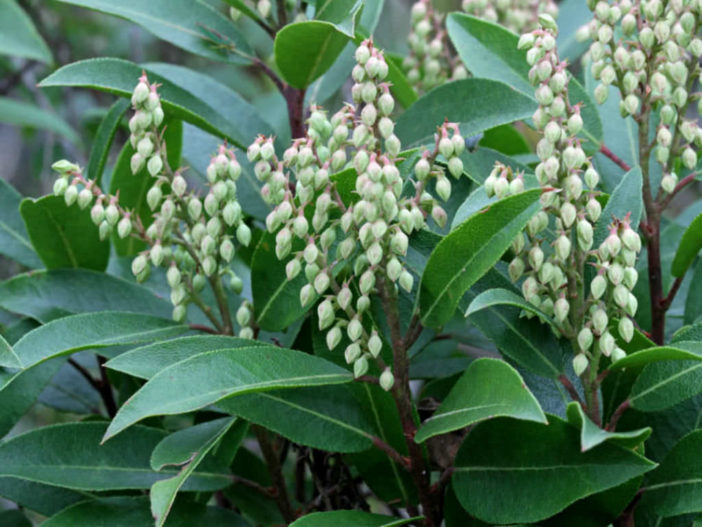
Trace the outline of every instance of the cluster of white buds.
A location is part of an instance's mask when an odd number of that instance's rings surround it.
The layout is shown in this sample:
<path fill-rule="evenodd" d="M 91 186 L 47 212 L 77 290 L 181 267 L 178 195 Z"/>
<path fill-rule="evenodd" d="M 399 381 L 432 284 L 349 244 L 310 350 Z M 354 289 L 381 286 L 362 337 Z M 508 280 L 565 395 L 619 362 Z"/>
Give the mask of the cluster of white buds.
<path fill-rule="evenodd" d="M 357 377 L 366 374 L 370 361 L 378 358 L 384 343 L 367 313 L 371 304 L 370 295 L 382 288 L 413 290 L 414 278 L 404 264 L 410 233 L 423 228 L 429 214 L 440 226 L 446 223 L 446 212 L 425 188 L 431 177 L 436 179 L 437 193 L 447 200 L 451 186 L 442 168 L 433 163 L 440 152 L 457 177 L 463 172 L 459 156 L 465 145 L 455 124 L 445 123 L 437 135 L 434 153 L 426 152 L 414 167 L 414 193 L 403 195 L 406 184 L 396 163 L 402 145 L 394 133 L 394 121 L 390 118 L 395 104 L 385 79 L 389 70 L 384 56 L 370 41 L 364 41 L 356 50 L 352 94 L 357 107 L 347 105 L 329 119 L 321 108 L 312 108 L 305 137 L 295 139 L 281 158 L 277 157 L 271 138 L 259 137 L 248 149 L 249 160 L 255 163 L 256 176 L 263 182 L 262 196 L 275 207 L 265 220 L 268 230 L 276 235 L 276 252 L 279 259 L 288 261 L 286 271 L 290 281 L 303 271 L 308 282 L 300 291 L 300 302 L 305 307 L 321 297 L 317 311 L 320 331 L 326 331 L 326 342 L 330 350 L 338 347 L 345 332 L 349 342 L 344 355 Z M 345 169 L 354 170 L 356 191 L 344 201 L 335 175 Z M 381 376 L 383 388 L 390 389 L 393 383 L 391 370 Z M 293 250 L 296 238 L 304 243 L 299 250 Z M 336 278 L 345 275 L 341 284 Z"/>
<path fill-rule="evenodd" d="M 524 176 L 523 172 L 514 172 L 512 168 L 497 161 L 492 171 L 484 183 L 484 187 L 488 197 L 496 196 L 498 199 L 520 193 L 524 190 Z"/>
<path fill-rule="evenodd" d="M 63 195 L 68 206 L 75 202 L 82 208 L 91 207 L 91 217 L 104 240 L 115 228 L 120 239 L 132 235 L 147 243 L 148 248 L 137 255 L 132 262 L 132 272 L 140 282 L 150 275 L 151 266 L 167 268 L 166 277 L 171 290 L 171 301 L 174 307 L 173 318 L 178 321 L 185 320 L 187 304 L 204 288 L 209 278 L 212 284 L 215 277 L 229 276 L 231 288 L 238 293 L 244 284 L 229 265 L 235 254 L 234 237 L 243 245 L 249 245 L 252 232 L 243 221 L 241 208 L 236 198 L 236 185 L 241 169 L 232 150 L 222 145 L 207 167 L 208 193 L 203 200 L 190 189 L 180 170 L 173 172 L 167 161 L 166 146 L 160 126 L 164 118 L 156 88 L 143 75 L 133 93 L 132 101 L 135 113 L 130 122 L 130 141 L 136 152 L 131 160 L 131 170 L 135 175 L 146 166 L 153 183 L 146 195 L 146 201 L 153 214 L 153 222 L 145 226 L 138 215 L 121 207 L 118 197 L 103 193 L 94 181 L 84 178 L 79 167 L 65 161 L 55 162 L 54 167 L 61 175 L 54 185 L 54 193 Z"/>
<path fill-rule="evenodd" d="M 543 135 L 535 147 L 540 161 L 535 170 L 537 178 L 542 188 L 541 209 L 529 222 L 525 230 L 512 242 L 514 257 L 509 266 L 509 274 L 514 282 L 524 278 L 521 287 L 524 298 L 543 312 L 562 336 L 578 342 L 580 352 L 576 356 L 574 365 L 578 374 L 582 374 L 594 339 L 601 353 L 614 359 L 621 358 L 623 351 L 614 348 L 614 338 L 606 331 L 608 318 L 616 314 L 621 316 L 620 335 L 628 341 L 633 333 L 633 325 L 627 314 L 633 316 L 637 303 L 629 291 L 636 281 L 634 263 L 641 241 L 626 221 L 616 222 L 611 235 L 599 249 L 593 250 L 594 225 L 601 215 L 601 205 L 597 199 L 599 175 L 584 152 L 578 134 L 584 125 L 577 106 L 569 104 L 568 89 L 569 77 L 564 63 L 559 60 L 556 45 L 557 26 L 549 15 L 541 15 L 542 28 L 523 35 L 519 42 L 520 48 L 527 49 L 527 59 L 531 67 L 528 77 L 536 87 L 535 93 L 539 106 L 532 119 Z M 626 303 L 615 302 L 622 313 L 610 313 L 603 297 L 606 288 L 598 274 L 588 297 L 582 290 L 587 263 L 595 263 L 601 274 L 610 277 L 607 271 L 613 268 L 611 282 L 614 288 L 626 283 Z M 524 183 L 503 166 L 498 165 L 486 181 L 486 192 L 501 197 L 521 191 Z M 624 294 L 619 287 L 618 297 L 624 302 Z M 549 223 L 555 227 L 555 233 L 548 232 Z M 594 335 L 585 347 L 587 334 Z"/>
<path fill-rule="evenodd" d="M 242 338 L 253 339 L 255 335 L 252 325 L 254 321 L 254 314 L 253 305 L 248 300 L 244 300 L 241 304 L 236 313 L 236 320 L 240 327 L 240 330 L 238 336 Z"/>
<path fill-rule="evenodd" d="M 444 15 L 438 12 L 433 8 L 431 0 L 419 0 L 411 7 L 411 21 L 412 25 L 408 40 L 410 51 L 403 61 L 403 67 L 406 72 L 408 80 L 420 94 L 426 92 L 448 80 L 454 80 L 466 78 L 468 74 L 464 65 L 454 51 L 447 37 L 447 32 L 444 26 Z"/>
<path fill-rule="evenodd" d="M 699 1 L 681 0 L 666 2 L 655 0 L 636 2 L 620 0 L 614 2 L 589 0 L 588 4 L 594 14 L 593 20 L 579 30 L 578 35 L 582 39 L 593 38 L 590 51 L 592 75 L 600 82 L 594 91 L 597 103 L 603 103 L 608 97 L 610 86 L 615 86 L 621 94 L 620 111 L 623 116 L 631 115 L 647 128 L 651 112 L 656 112 L 658 125 L 655 138 L 655 159 L 663 166 L 662 190 L 668 194 L 675 189 L 677 183 L 676 166 L 694 170 L 697 165 L 698 149 L 702 144 L 702 129 L 695 120 L 688 117 L 687 107 L 694 101 L 698 101 L 698 113 L 702 114 L 702 103 L 698 93 L 691 93 L 700 78 L 699 60 L 702 55 L 702 39 L 699 34 L 699 27 L 702 5 Z"/>
<path fill-rule="evenodd" d="M 518 34 L 536 29 L 538 25 L 538 15 L 543 14 L 548 14 L 555 19 L 558 14 L 558 8 L 556 2 L 552 0 L 463 0 L 462 7 L 466 13 L 497 23 Z"/>

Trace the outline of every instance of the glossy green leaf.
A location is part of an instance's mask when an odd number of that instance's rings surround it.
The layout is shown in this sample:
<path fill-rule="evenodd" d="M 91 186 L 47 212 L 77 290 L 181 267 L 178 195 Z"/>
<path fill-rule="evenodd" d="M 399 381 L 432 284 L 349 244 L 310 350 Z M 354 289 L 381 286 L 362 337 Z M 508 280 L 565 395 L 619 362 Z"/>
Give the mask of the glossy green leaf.
<path fill-rule="evenodd" d="M 14 437 L 0 444 L 0 476 L 7 476 L 77 490 L 147 489 L 156 481 L 174 475 L 178 470 L 173 469 L 156 472 L 150 468 L 149 457 L 153 449 L 166 435 L 164 431 L 140 426 L 134 428 L 110 444 L 100 445 L 100 439 L 106 428 L 106 423 L 96 422 L 85 422 L 54 425 L 36 429 Z M 231 482 L 227 474 L 202 472 L 193 474 L 186 484 L 189 490 L 216 490 Z"/>
<path fill-rule="evenodd" d="M 195 336 L 188 336 L 155 343 L 133 349 L 117 356 L 106 363 L 107 368 L 123 372 L 142 379 L 150 379 L 160 371 L 179 362 L 199 354 L 219 349 L 226 349 L 243 348 L 252 349 L 266 345 L 261 342 L 220 335 L 199 335 Z"/>
<path fill-rule="evenodd" d="M 505 416 L 544 423 L 548 422 L 538 402 L 528 389 L 519 373 L 507 363 L 498 359 L 483 358 L 472 362 L 434 414 L 422 424 L 415 437 L 415 441 L 422 442 L 431 437 L 460 429 L 477 422 L 499 416 Z"/>
<path fill-rule="evenodd" d="M 355 31 L 356 19 L 364 5 L 363 0 L 322 0 L 316 4 L 315 17 L 317 20 L 329 22 L 335 25 L 337 29 L 352 38 L 355 36 Z"/>
<path fill-rule="evenodd" d="M 483 422 L 471 431 L 458 452 L 452 481 L 458 500 L 470 514 L 483 521 L 497 524 L 538 522 L 559 512 L 572 503 L 587 496 L 617 486 L 654 468 L 655 464 L 641 456 L 618 446 L 605 443 L 585 453 L 581 452 L 579 431 L 553 415 L 549 417 L 549 425 L 503 418 Z"/>
<path fill-rule="evenodd" d="M 131 62 L 115 58 L 100 58 L 81 61 L 62 67 L 39 83 L 39 87 L 66 86 L 90 88 L 115 94 L 124 97 L 130 97 L 142 71 L 146 72 L 150 81 L 160 83 L 159 92 L 164 110 L 167 116 L 188 122 L 219 137 L 225 138 L 233 144 L 242 148 L 248 146 L 249 138 L 258 133 L 267 133 L 270 129 L 264 127 L 253 129 L 264 122 L 259 118 L 251 119 L 254 112 L 251 106 L 233 92 L 207 76 L 190 71 L 187 75 L 179 76 L 179 80 L 176 84 L 169 79 Z M 199 91 L 207 88 L 213 90 L 212 101 L 208 96 L 203 100 Z M 230 111 L 243 117 L 235 119 L 228 118 Z M 221 98 L 226 91 L 226 99 Z M 222 114 L 227 109 L 226 116 Z"/>
<path fill-rule="evenodd" d="M 702 361 L 702 343 L 698 342 L 687 342 L 683 341 L 674 345 L 647 348 L 630 354 L 614 363 L 609 366 L 610 371 L 616 371 L 625 368 L 639 368 L 651 363 L 662 361 L 681 360 L 698 360 Z"/>
<path fill-rule="evenodd" d="M 488 79 L 471 78 L 449 82 L 420 97 L 398 120 L 395 132 L 405 148 L 422 145 L 433 141 L 433 137 L 437 127 L 443 123 L 445 119 L 459 123 L 462 134 L 468 137 L 484 130 L 530 117 L 537 107 L 536 102 L 531 98 L 517 91 L 505 83 Z"/>
<path fill-rule="evenodd" d="M 419 303 L 423 323 L 430 327 L 442 326 L 451 318 L 463 294 L 482 276 L 492 267 L 507 249 L 516 235 L 522 230 L 528 221 L 538 211 L 540 190 L 531 190 L 502 200 L 475 214 L 448 235 L 437 245 L 429 259 L 420 283 Z"/>
<path fill-rule="evenodd" d="M 135 313 L 101 312 L 72 315 L 52 321 L 26 334 L 14 346 L 15 352 L 20 359 L 24 368 L 30 368 L 50 359 L 88 349 L 97 349 L 117 345 L 142 343 L 172 337 L 187 331 L 188 327 L 166 319 Z"/>
<path fill-rule="evenodd" d="M 113 141 L 115 135 L 123 118 L 130 106 L 130 102 L 126 99 L 120 99 L 111 106 L 101 121 L 93 139 L 87 170 L 87 177 L 95 181 L 100 184 L 105 166 Z"/>
<path fill-rule="evenodd" d="M 181 466 L 180 470 L 176 476 L 155 482 L 151 487 L 150 494 L 151 511 L 157 527 L 163 526 L 171 511 L 178 492 L 208 454 L 217 444 L 222 437 L 227 433 L 235 422 L 235 418 L 222 418 L 183 429 L 166 437 L 157 445 L 151 456 L 151 467 L 158 472 L 167 466 Z"/>
<path fill-rule="evenodd" d="M 167 318 L 171 317 L 172 307 L 168 301 L 158 297 L 143 286 L 114 276 L 85 269 L 58 269 L 21 274 L 0 283 L 0 307 L 9 311 L 31 317 L 43 323 L 71 314 L 98 311 L 117 311 L 142 313 Z"/>
<path fill-rule="evenodd" d="M 334 384 L 349 382 L 352 378 L 349 372 L 324 360 L 301 352 L 271 346 L 220 350 L 198 354 L 161 371 L 152 378 L 121 407 L 105 435 L 105 441 L 131 425 L 149 416 L 178 414 L 193 411 L 232 396 L 277 389 Z"/>
<path fill-rule="evenodd" d="M 684 233 L 674 257 L 671 269 L 673 276 L 678 277 L 684 276 L 687 270 L 693 262 L 702 247 L 702 213 L 691 222 Z"/>
<path fill-rule="evenodd" d="M 581 451 L 585 452 L 607 441 L 613 444 L 616 444 L 628 449 L 633 449 L 644 442 L 651 435 L 652 429 L 649 427 L 633 431 L 617 432 L 612 432 L 604 430 L 599 427 L 585 414 L 581 405 L 577 402 L 570 402 L 567 407 L 567 419 L 570 424 L 580 429 Z"/>
<path fill-rule="evenodd" d="M 62 488 L 9 477 L 0 477 L 0 496 L 14 502 L 18 505 L 45 516 L 49 516 L 58 512 L 71 505 L 91 497 L 87 492 L 80 492 Z"/>
<path fill-rule="evenodd" d="M 4 97 L 0 97 L 0 122 L 14 126 L 40 129 L 55 133 L 64 137 L 73 143 L 80 143 L 79 137 L 69 124 L 54 113 L 30 103 Z M 0 3 L 0 12 L 3 6 Z M 2 3 L 7 5 L 7 0 Z"/>
<path fill-rule="evenodd" d="M 194 54 L 215 60 L 243 63 L 249 62 L 230 50 L 234 48 L 250 55 L 251 50 L 246 41 L 231 22 L 204 1 L 200 0 L 150 0 L 146 2 L 138 0 L 121 0 L 117 2 L 106 0 L 60 0 L 61 2 L 94 10 L 131 21 L 159 38 Z"/>
<path fill-rule="evenodd" d="M 72 506 L 45 521 L 42 525 L 46 527 L 74 527 L 78 526 L 105 527 L 154 527 L 154 520 L 150 513 L 148 497 L 113 496 L 115 497 L 103 497 L 96 500 L 83 502 Z M 250 527 L 242 518 L 231 511 L 216 507 L 207 507 L 202 504 L 184 502 L 175 504 L 172 516 L 168 523 L 168 527 Z"/>
<path fill-rule="evenodd" d="M 51 63 L 53 59 L 50 50 L 36 29 L 31 19 L 14 0 L 6 0 L 0 3 L 0 54 L 15 56 L 36 60 L 47 63 Z"/>
<path fill-rule="evenodd" d="M 26 267 L 33 268 L 41 267 L 42 263 L 32 246 L 29 240 L 24 223 L 19 212 L 19 206 L 23 197 L 8 183 L 0 177 L 0 254 L 18 262 Z"/>
<path fill-rule="evenodd" d="M 502 305 L 517 307 L 524 311 L 527 311 L 538 316 L 544 323 L 552 324 L 553 320 L 539 309 L 519 295 L 512 291 L 505 289 L 491 289 L 480 294 L 473 299 L 465 313 L 465 317 L 469 317 L 474 313 L 493 306 Z"/>
<path fill-rule="evenodd" d="M 681 439 L 668 454 L 657 469 L 651 473 L 650 477 L 645 486 L 642 501 L 640 506 L 645 509 L 652 509 L 660 516 L 665 517 L 691 513 L 702 513 L 702 464 L 699 459 L 702 451 L 702 429 L 690 433 Z"/>
<path fill-rule="evenodd" d="M 275 43 L 275 62 L 284 79 L 291 85 L 299 89 L 304 89 L 331 67 L 334 62 L 348 42 L 349 37 L 337 29 L 333 23 L 316 20 L 294 23 L 286 26 L 276 34 Z"/>
<path fill-rule="evenodd" d="M 33 246 L 47 269 L 67 267 L 92 269 L 100 271 L 106 268 L 109 257 L 109 242 L 100 240 L 97 226 L 91 221 L 89 209 L 82 210 L 76 205 L 68 207 L 61 196 L 46 196 L 36 200 L 28 199 L 23 200 L 20 206 L 20 211 Z"/>
<path fill-rule="evenodd" d="M 21 362 L 10 345 L 1 334 L 0 337 L 0 367 L 5 368 L 17 368 L 21 367 Z"/>
<path fill-rule="evenodd" d="M 702 392 L 702 362 L 698 360 L 693 361 L 687 360 L 679 361 L 666 361 L 650 364 L 645 367 L 634 383 L 629 398 L 632 407 L 640 411 L 651 412 L 663 410 L 695 395 Z"/>
<path fill-rule="evenodd" d="M 691 274 L 690 283 L 685 303 L 683 323 L 686 324 L 690 324 L 702 319 L 702 259 L 697 261 Z"/>
<path fill-rule="evenodd" d="M 267 428 L 298 444 L 333 452 L 360 452 L 371 448 L 374 430 L 364 414 L 364 409 L 354 397 L 345 385 L 336 385 L 271 391 L 271 392 L 243 395 L 221 401 L 218 406 L 230 413 Z"/>
<path fill-rule="evenodd" d="M 643 212 L 642 189 L 643 180 L 640 167 L 634 167 L 624 175 L 619 183 L 610 196 L 594 229 L 593 247 L 597 248 L 605 240 L 609 233 L 609 228 L 613 217 L 622 220 L 628 215 L 631 225 L 635 228 L 639 223 Z"/>
<path fill-rule="evenodd" d="M 331 525 L 337 525 L 347 527 L 397 527 L 420 521 L 421 517 L 402 519 L 359 511 L 339 511 L 319 512 L 306 515 L 293 522 L 289 527 L 328 527 Z"/>

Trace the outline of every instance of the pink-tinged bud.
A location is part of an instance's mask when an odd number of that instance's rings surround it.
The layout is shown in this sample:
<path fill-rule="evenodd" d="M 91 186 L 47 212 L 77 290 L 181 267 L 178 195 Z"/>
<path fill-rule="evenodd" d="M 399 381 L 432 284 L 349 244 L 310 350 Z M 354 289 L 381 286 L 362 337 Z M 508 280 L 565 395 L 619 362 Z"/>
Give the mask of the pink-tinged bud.
<path fill-rule="evenodd" d="M 611 257 L 615 257 L 619 252 L 621 248 L 621 240 L 614 230 L 607 238 L 604 243 L 606 244 L 608 250 Z"/>
<path fill-rule="evenodd" d="M 76 185 L 69 185 L 64 193 L 64 199 L 67 206 L 71 206 L 72 204 L 76 202 L 78 195 L 78 190 Z"/>
<path fill-rule="evenodd" d="M 564 321 L 568 315 L 570 307 L 569 303 L 564 297 L 560 297 L 554 304 L 554 312 L 556 320 L 560 322 Z"/>
<path fill-rule="evenodd" d="M 529 276 L 522 284 L 522 292 L 525 299 L 531 302 L 531 298 L 538 295 L 539 285 L 536 280 L 533 276 Z"/>
<path fill-rule="evenodd" d="M 317 309 L 319 328 L 320 331 L 324 330 L 333 324 L 334 320 L 334 310 L 332 304 L 330 300 L 324 300 L 319 304 Z"/>
<path fill-rule="evenodd" d="M 340 343 L 342 336 L 341 330 L 337 325 L 335 327 L 329 330 L 326 335 L 326 342 L 327 346 L 330 351 L 334 349 Z"/>
<path fill-rule="evenodd" d="M 93 194 L 91 190 L 87 188 L 83 188 L 78 194 L 77 199 L 77 203 L 80 209 L 84 209 L 92 203 L 93 198 Z"/>
<path fill-rule="evenodd" d="M 53 189 L 54 195 L 59 196 L 64 195 L 69 185 L 68 178 L 64 177 L 60 177 L 54 182 Z"/>
<path fill-rule="evenodd" d="M 589 364 L 589 361 L 586 355 L 581 353 L 574 357 L 573 362 L 573 368 L 576 375 L 579 376 L 583 374 L 586 370 Z"/>
<path fill-rule="evenodd" d="M 114 203 L 110 203 L 105 210 L 105 221 L 111 226 L 115 226 L 119 219 L 119 211 Z"/>
<path fill-rule="evenodd" d="M 598 308 L 592 315 L 592 319 L 593 328 L 596 334 L 602 334 L 606 330 L 608 323 L 608 318 L 606 313 L 604 309 Z"/>
<path fill-rule="evenodd" d="M 127 237 L 131 233 L 132 227 L 131 220 L 125 216 L 119 222 L 117 226 L 117 232 L 119 237 L 123 239 Z"/>
<path fill-rule="evenodd" d="M 592 332 L 589 328 L 585 327 L 578 333 L 577 339 L 578 343 L 581 350 L 585 351 L 589 350 L 593 342 L 593 336 Z"/>
<path fill-rule="evenodd" d="M 447 219 L 447 215 L 443 208 L 438 205 L 432 207 L 431 214 L 432 218 L 441 229 L 446 225 Z"/>
<path fill-rule="evenodd" d="M 93 223 L 97 226 L 102 222 L 105 216 L 105 212 L 102 204 L 98 201 L 91 209 L 91 219 Z"/>
<path fill-rule="evenodd" d="M 235 254 L 235 248 L 230 238 L 226 237 L 221 243 L 219 248 L 220 256 L 227 262 L 231 262 Z"/>
<path fill-rule="evenodd" d="M 622 282 L 624 274 L 624 270 L 620 264 L 616 263 L 610 265 L 607 271 L 607 276 L 612 284 L 616 286 Z"/>
<path fill-rule="evenodd" d="M 349 338 L 352 342 L 358 341 L 361 337 L 363 332 L 363 327 L 358 317 L 354 317 L 349 323 L 347 327 L 347 334 Z"/>
<path fill-rule="evenodd" d="M 329 275 L 325 272 L 321 272 L 314 278 L 314 287 L 316 292 L 321 295 L 329 288 L 330 283 L 330 279 Z"/>
<path fill-rule="evenodd" d="M 579 113 L 575 113 L 569 117 L 567 124 L 569 133 L 574 136 L 578 134 L 581 130 L 583 126 L 583 122 L 582 118 Z"/>
<path fill-rule="evenodd" d="M 555 243 L 555 252 L 558 258 L 563 261 L 567 260 L 569 258 L 571 251 L 571 242 L 569 238 L 565 234 L 561 234 Z"/>
<path fill-rule="evenodd" d="M 355 362 L 361 355 L 361 349 L 359 343 L 353 343 L 346 347 L 345 354 L 345 359 L 348 364 Z"/>

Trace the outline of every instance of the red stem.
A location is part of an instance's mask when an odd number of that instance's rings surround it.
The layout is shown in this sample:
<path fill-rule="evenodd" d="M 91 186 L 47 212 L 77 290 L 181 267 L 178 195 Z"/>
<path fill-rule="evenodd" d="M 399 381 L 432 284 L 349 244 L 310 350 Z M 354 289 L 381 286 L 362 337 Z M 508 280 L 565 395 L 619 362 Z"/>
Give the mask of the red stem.
<path fill-rule="evenodd" d="M 601 143 L 599 151 L 607 157 L 625 171 L 629 171 L 631 168 L 628 164 L 611 151 L 606 145 L 602 144 Z"/>

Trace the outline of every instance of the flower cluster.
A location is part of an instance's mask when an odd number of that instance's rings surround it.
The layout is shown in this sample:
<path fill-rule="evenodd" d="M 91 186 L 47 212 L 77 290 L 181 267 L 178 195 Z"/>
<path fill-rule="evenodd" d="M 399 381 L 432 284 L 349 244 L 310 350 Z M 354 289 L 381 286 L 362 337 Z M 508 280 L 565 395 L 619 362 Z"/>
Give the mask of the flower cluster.
<path fill-rule="evenodd" d="M 595 41 L 590 46 L 591 68 L 594 77 L 600 82 L 595 91 L 596 100 L 602 104 L 608 97 L 610 86 L 615 86 L 621 93 L 620 109 L 623 116 L 631 115 L 647 130 L 651 111 L 658 115 L 655 139 L 655 159 L 663 166 L 662 190 L 668 194 L 674 190 L 678 180 L 675 170 L 680 166 L 692 171 L 697 165 L 697 152 L 702 142 L 702 130 L 694 119 L 687 118 L 687 108 L 694 101 L 699 100 L 699 95 L 691 92 L 700 74 L 699 60 L 702 55 L 702 40 L 697 33 L 702 12 L 702 4 L 696 1 L 678 0 L 667 2 L 652 0 L 639 3 L 623 0 L 612 2 L 590 0 L 589 5 L 595 14 L 593 20 L 579 31 L 580 38 L 591 38 Z M 702 104 L 697 110 L 702 113 Z"/>
<path fill-rule="evenodd" d="M 134 176 L 146 168 L 152 184 L 146 195 L 146 202 L 153 212 L 152 223 L 145 225 L 137 214 L 121 207 L 117 196 L 105 194 L 93 180 L 85 178 L 78 166 L 66 161 L 59 161 L 52 166 L 61 174 L 54 186 L 55 194 L 62 195 L 69 206 L 76 202 L 82 209 L 91 206 L 90 214 L 103 239 L 116 229 L 118 237 L 136 236 L 149 246 L 132 260 L 132 272 L 140 282 L 149 276 L 151 266 L 167 268 L 166 277 L 171 290 L 171 301 L 174 307 L 173 318 L 178 321 L 184 320 L 188 303 L 196 298 L 209 280 L 211 284 L 220 284 L 214 280 L 228 274 L 232 289 L 240 293 L 243 283 L 229 265 L 235 254 L 234 237 L 245 246 L 251 241 L 251 230 L 242 220 L 242 211 L 236 197 L 236 182 L 242 170 L 233 152 L 222 145 L 207 167 L 208 192 L 203 200 L 190 189 L 180 170 L 173 171 L 168 164 L 161 126 L 164 116 L 155 84 L 150 84 L 144 74 L 140 79 L 132 95 L 132 102 L 135 113 L 129 122 L 131 146 L 136 150 L 131 159 L 131 169 Z"/>
<path fill-rule="evenodd" d="M 383 342 L 368 313 L 372 293 L 396 294 L 397 286 L 410 293 L 414 286 L 414 278 L 404 263 L 410 234 L 424 227 L 429 214 L 440 226 L 446 223 L 446 213 L 436 199 L 426 191 L 427 183 L 434 178 L 438 194 L 445 200 L 450 195 L 451 185 L 443 170 L 434 162 L 439 153 L 446 159 L 452 174 L 459 176 L 463 169 L 460 157 L 464 143 L 456 125 L 447 122 L 440 128 L 434 152 L 424 152 L 414 167 L 414 181 L 403 178 L 398 167 L 401 144 L 394 132 L 393 112 L 394 100 L 385 81 L 388 67 L 383 54 L 369 41 L 364 41 L 356 50 L 352 94 L 357 107 L 347 105 L 329 118 L 321 108 L 312 108 L 305 137 L 295 139 L 280 159 L 276 154 L 271 138 L 259 137 L 248 149 L 249 159 L 254 162 L 256 175 L 263 183 L 262 196 L 275 207 L 265 220 L 268 230 L 276 235 L 276 253 L 280 260 L 289 259 L 285 270 L 290 281 L 303 271 L 308 283 L 299 291 L 302 305 L 309 305 L 320 296 L 317 312 L 320 331 L 326 331 L 326 343 L 331 351 L 339 345 L 345 332 L 349 342 L 345 350 L 346 362 L 353 364 L 355 376 L 365 375 L 371 360 L 379 358 Z M 392 373 L 388 370 L 380 377 L 385 389 L 392 387 Z M 354 192 L 344 191 L 343 181 L 353 186 Z"/>
<path fill-rule="evenodd" d="M 558 5 L 552 0 L 463 0 L 462 7 L 466 13 L 497 23 L 518 34 L 532 30 L 538 26 L 538 16 L 545 13 L 556 19 L 558 12 Z"/>
<path fill-rule="evenodd" d="M 541 15 L 542 28 L 523 35 L 519 41 L 520 48 L 527 48 L 527 59 L 531 67 L 529 73 L 539 106 L 533 117 L 534 122 L 543 135 L 536 148 L 540 162 L 536 168 L 536 175 L 543 190 L 541 200 L 542 208 L 529 222 L 525 231 L 514 240 L 512 247 L 515 255 L 509 266 L 509 274 L 514 282 L 524 277 L 522 288 L 523 297 L 548 317 L 561 335 L 577 343 L 574 367 L 580 375 L 592 360 L 602 354 L 616 360 L 624 355 L 608 330 L 610 320 L 620 318 L 619 333 L 626 342 L 633 337 L 633 323 L 628 317 L 636 312 L 636 300 L 630 291 L 636 283 L 635 259 L 641 245 L 638 235 L 629 225 L 628 220 L 614 220 L 609 237 L 594 251 L 594 226 L 601 214 L 601 206 L 597 198 L 598 174 L 583 150 L 577 135 L 584 125 L 577 105 L 571 107 L 568 96 L 569 77 L 564 63 L 559 60 L 555 43 L 557 28 L 551 16 Z M 524 187 L 519 176 L 498 165 L 486 182 L 486 191 L 499 197 L 520 191 Z M 597 275 L 589 285 L 589 294 L 585 293 L 586 265 L 597 268 Z M 549 225 L 555 226 L 555 234 L 549 231 Z"/>

